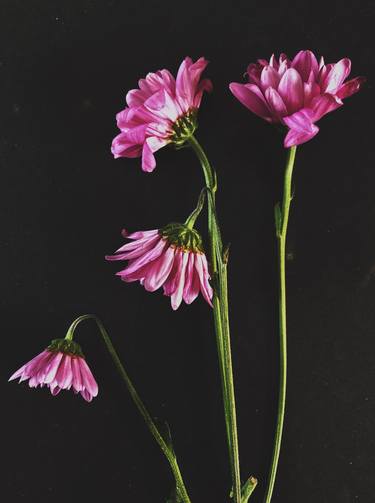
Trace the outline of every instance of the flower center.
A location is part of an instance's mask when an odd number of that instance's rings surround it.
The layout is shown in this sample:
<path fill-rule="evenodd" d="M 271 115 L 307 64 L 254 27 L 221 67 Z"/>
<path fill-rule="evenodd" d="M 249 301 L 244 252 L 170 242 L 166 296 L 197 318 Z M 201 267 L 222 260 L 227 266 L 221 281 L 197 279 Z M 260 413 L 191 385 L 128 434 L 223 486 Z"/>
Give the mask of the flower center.
<path fill-rule="evenodd" d="M 197 115 L 196 110 L 191 110 L 185 114 L 177 119 L 173 126 L 173 132 L 171 136 L 171 141 L 177 146 L 182 146 L 194 133 L 197 127 Z"/>
<path fill-rule="evenodd" d="M 194 229 L 188 228 L 185 224 L 177 223 L 170 223 L 162 229 L 160 231 L 161 236 L 168 241 L 171 245 L 179 248 L 185 251 L 192 251 L 195 253 L 203 253 L 203 248 L 202 239 L 199 233 Z"/>

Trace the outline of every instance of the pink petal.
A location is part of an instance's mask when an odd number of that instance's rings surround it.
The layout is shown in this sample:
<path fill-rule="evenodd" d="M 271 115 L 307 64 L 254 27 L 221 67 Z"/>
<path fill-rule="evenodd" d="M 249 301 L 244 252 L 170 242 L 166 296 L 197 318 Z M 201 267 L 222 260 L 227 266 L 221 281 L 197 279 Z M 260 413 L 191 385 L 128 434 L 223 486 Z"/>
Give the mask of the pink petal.
<path fill-rule="evenodd" d="M 73 381 L 73 387 L 76 392 L 80 392 L 83 388 L 83 386 L 81 374 L 79 361 L 79 357 L 73 357 L 72 360 Z"/>
<path fill-rule="evenodd" d="M 265 92 L 265 96 L 267 100 L 269 107 L 273 112 L 276 118 L 280 118 L 286 115 L 287 115 L 287 110 L 285 105 L 281 97 L 277 91 L 273 88 L 269 87 Z"/>
<path fill-rule="evenodd" d="M 126 274 L 130 274 L 136 271 L 141 267 L 151 262 L 160 256 L 168 245 L 164 239 L 160 238 L 158 242 L 152 249 L 148 251 L 140 257 L 129 262 L 129 264 L 126 270 Z"/>
<path fill-rule="evenodd" d="M 145 142 L 143 146 L 142 155 L 142 170 L 146 172 L 152 172 L 156 166 L 156 161 L 154 156 L 147 142 Z"/>
<path fill-rule="evenodd" d="M 301 50 L 295 57 L 292 62 L 291 66 L 297 70 L 301 77 L 304 82 L 307 82 L 310 76 L 311 71 L 315 77 L 318 73 L 318 63 L 314 53 L 308 50 Z"/>
<path fill-rule="evenodd" d="M 257 115 L 270 122 L 272 119 L 270 111 L 268 106 L 265 100 L 261 95 L 261 91 L 256 85 L 252 84 L 247 84 L 231 83 L 229 87 L 231 91 L 238 100 L 245 106 Z"/>
<path fill-rule="evenodd" d="M 144 286 L 146 290 L 152 292 L 158 289 L 164 284 L 168 277 L 172 269 L 174 258 L 175 251 L 172 247 L 168 247 L 164 253 L 156 260 L 153 262 L 151 267 L 144 282 Z"/>
<path fill-rule="evenodd" d="M 172 268 L 167 280 L 163 285 L 164 295 L 171 296 L 175 290 L 178 279 L 178 275 L 181 268 L 182 256 L 183 252 L 177 248 L 174 255 L 174 260 Z"/>
<path fill-rule="evenodd" d="M 131 260 L 137 258 L 152 249 L 157 243 L 160 239 L 159 234 L 151 239 L 139 240 L 128 244 L 133 245 L 131 250 L 126 250 L 121 253 L 121 249 L 125 248 L 123 247 L 117 250 L 115 255 L 110 255 L 105 257 L 108 261 L 125 260 Z M 138 243 L 138 246 L 134 246 L 134 245 Z"/>
<path fill-rule="evenodd" d="M 343 84 L 337 92 L 336 95 L 338 98 L 343 99 L 349 97 L 359 91 L 362 86 L 366 81 L 366 77 L 359 77 L 352 79 Z"/>
<path fill-rule="evenodd" d="M 278 85 L 279 85 L 280 77 L 275 69 L 271 66 L 267 66 L 263 68 L 261 75 L 261 86 L 263 91 L 265 91 L 269 87 L 277 89 Z"/>
<path fill-rule="evenodd" d="M 176 288 L 171 296 L 171 305 L 173 310 L 177 310 L 180 305 L 182 301 L 183 294 L 185 282 L 185 277 L 186 267 L 188 262 L 189 256 L 189 252 L 182 252 L 182 258 L 180 268 L 177 274 Z"/>
<path fill-rule="evenodd" d="M 212 308 L 211 298 L 212 300 L 213 293 L 212 289 L 208 281 L 209 276 L 208 272 L 208 268 L 207 261 L 205 255 L 197 253 L 195 257 L 195 268 L 197 272 L 199 277 L 200 285 L 201 292 L 204 298 L 209 304 Z"/>
<path fill-rule="evenodd" d="M 278 91 L 283 100 L 288 112 L 288 114 L 292 114 L 298 110 L 303 106 L 304 96 L 303 87 L 303 83 L 301 77 L 297 71 L 293 68 L 289 68 L 284 74 L 281 79 L 279 84 Z"/>
<path fill-rule="evenodd" d="M 185 287 L 184 285 L 183 299 L 187 304 L 191 304 L 197 297 L 200 290 L 200 286 L 199 277 L 195 269 L 194 263 L 196 254 L 194 253 L 190 253 L 188 265 L 186 270 Z"/>
<path fill-rule="evenodd" d="M 64 354 L 60 352 L 56 352 L 52 359 L 51 359 L 45 372 L 44 381 L 47 384 L 52 382 L 55 378 L 61 361 Z"/>
<path fill-rule="evenodd" d="M 345 79 L 347 78 L 350 73 L 351 69 L 351 62 L 348 58 L 344 58 L 335 64 L 325 79 L 325 83 L 324 90 L 327 93 L 335 94 L 340 88 Z"/>
<path fill-rule="evenodd" d="M 64 354 L 55 377 L 57 383 L 60 389 L 67 389 L 71 386 L 72 382 L 73 375 L 71 365 L 71 356 L 67 354 Z"/>
<path fill-rule="evenodd" d="M 309 106 L 313 111 L 313 122 L 317 121 L 323 116 L 328 113 L 337 109 L 343 104 L 340 100 L 333 96 L 329 94 L 324 94 L 314 98 L 311 102 Z"/>
<path fill-rule="evenodd" d="M 91 371 L 84 358 L 78 358 L 78 363 L 79 363 L 82 380 L 84 386 L 93 397 L 97 396 L 98 392 L 98 386 L 96 381 Z"/>
<path fill-rule="evenodd" d="M 283 118 L 284 122 L 287 126 L 291 128 L 287 134 L 284 141 L 284 146 L 287 148 L 307 142 L 311 139 L 318 133 L 319 129 L 312 121 L 313 116 L 313 112 L 308 109 L 304 109 L 290 116 Z"/>

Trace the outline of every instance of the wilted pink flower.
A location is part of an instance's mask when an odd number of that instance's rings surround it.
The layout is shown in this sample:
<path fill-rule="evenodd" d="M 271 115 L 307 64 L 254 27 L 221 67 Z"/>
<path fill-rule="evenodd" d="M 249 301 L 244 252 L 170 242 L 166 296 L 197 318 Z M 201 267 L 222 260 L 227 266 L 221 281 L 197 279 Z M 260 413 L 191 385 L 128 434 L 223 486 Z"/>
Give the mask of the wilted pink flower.
<path fill-rule="evenodd" d="M 24 365 L 10 377 L 9 381 L 19 378 L 19 382 L 29 380 L 29 386 L 33 388 L 46 386 L 50 388 L 52 395 L 57 395 L 63 388 L 68 390 L 72 388 L 75 393 L 80 393 L 85 400 L 89 402 L 98 394 L 98 386 L 86 362 L 79 345 L 75 341 L 64 339 L 55 339 L 48 348 Z"/>
<path fill-rule="evenodd" d="M 211 305 L 213 292 L 209 282 L 209 275 L 207 259 L 203 251 L 201 238 L 197 231 L 182 224 L 170 224 L 163 229 L 135 232 L 129 235 L 123 230 L 123 236 L 134 241 L 126 244 L 117 250 L 115 255 L 106 257 L 107 260 L 128 260 L 128 266 L 117 274 L 124 282 L 140 281 L 146 290 L 152 292 L 163 286 L 164 294 L 171 297 L 171 304 L 174 311 L 178 308 L 183 300 L 188 304 L 192 303 L 201 291 L 205 300 Z"/>
<path fill-rule="evenodd" d="M 117 114 L 117 124 L 121 132 L 112 142 L 112 152 L 115 158 L 120 157 L 126 157 L 133 158 L 142 156 L 142 170 L 152 172 L 156 164 L 154 153 L 162 147 L 172 142 L 179 145 L 183 144 L 193 133 L 197 126 L 196 117 L 204 90 L 209 91 L 213 88 L 209 79 L 200 80 L 201 75 L 208 63 L 202 56 L 195 63 L 187 56 L 180 65 L 176 80 L 166 68 L 147 75 L 145 79 L 140 79 L 138 83 L 139 89 L 130 90 L 126 97 L 127 107 Z"/>
<path fill-rule="evenodd" d="M 284 141 L 284 146 L 289 147 L 306 142 L 315 136 L 319 130 L 315 123 L 323 116 L 343 105 L 342 99 L 350 96 L 359 90 L 365 79 L 358 77 L 345 82 L 351 71 L 351 61 L 345 58 L 336 63 L 325 65 L 323 57 L 318 62 L 313 52 L 306 50 L 299 52 L 291 62 L 285 54 L 281 54 L 278 61 L 273 54 L 269 61 L 261 59 L 255 64 L 249 64 L 247 71 L 249 83 L 245 84 L 235 83 L 230 83 L 230 89 L 239 101 L 257 115 L 271 123 L 280 123 L 286 125 L 289 129 Z"/>

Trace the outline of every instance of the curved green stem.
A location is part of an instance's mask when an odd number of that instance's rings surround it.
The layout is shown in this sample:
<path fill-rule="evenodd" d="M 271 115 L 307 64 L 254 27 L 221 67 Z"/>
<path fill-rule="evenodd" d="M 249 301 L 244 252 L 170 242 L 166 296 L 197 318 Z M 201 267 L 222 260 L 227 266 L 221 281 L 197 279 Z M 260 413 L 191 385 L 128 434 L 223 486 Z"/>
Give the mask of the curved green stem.
<path fill-rule="evenodd" d="M 296 151 L 296 147 L 294 146 L 289 149 L 285 170 L 282 208 L 278 203 L 275 208 L 275 218 L 276 234 L 278 242 L 279 266 L 279 321 L 280 343 L 280 372 L 279 395 L 277 421 L 273 453 L 266 494 L 264 502 L 269 503 L 271 502 L 277 471 L 281 445 L 285 413 L 287 381 L 287 325 L 286 302 L 286 284 L 285 271 L 286 243 L 290 204 L 292 199 L 291 184 Z"/>
<path fill-rule="evenodd" d="M 100 319 L 91 314 L 87 314 L 81 316 L 74 321 L 69 328 L 67 333 L 66 338 L 72 340 L 74 331 L 80 322 L 87 319 L 93 319 L 96 323 L 99 330 L 112 359 L 130 394 L 132 399 L 143 418 L 152 435 L 158 444 L 168 461 L 175 479 L 178 496 L 183 503 L 191 503 L 173 450 L 168 444 L 160 433 L 152 418 L 148 412 L 132 383 L 124 367 L 121 362 L 117 353 L 105 328 Z"/>
<path fill-rule="evenodd" d="M 227 433 L 227 440 L 229 452 L 233 489 L 233 497 L 234 503 L 241 503 L 241 486 L 238 441 L 235 398 L 230 339 L 227 283 L 227 265 L 223 253 L 220 229 L 217 221 L 215 200 L 216 184 L 216 175 L 208 160 L 202 148 L 194 136 L 190 136 L 189 142 L 201 163 L 208 192 L 208 229 L 210 240 L 210 251 L 212 278 L 214 285 L 213 310 L 220 370 L 223 392 L 224 409 Z"/>

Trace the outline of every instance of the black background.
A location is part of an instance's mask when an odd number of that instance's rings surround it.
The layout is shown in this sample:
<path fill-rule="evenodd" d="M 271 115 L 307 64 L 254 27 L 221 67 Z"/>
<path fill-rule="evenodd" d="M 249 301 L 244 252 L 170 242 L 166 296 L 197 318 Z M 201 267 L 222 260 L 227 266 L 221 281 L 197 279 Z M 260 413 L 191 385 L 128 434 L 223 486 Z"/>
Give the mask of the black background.
<path fill-rule="evenodd" d="M 124 226 L 131 230 L 156 228 L 188 216 L 204 181 L 192 151 L 165 148 L 157 154 L 157 168 L 152 175 L 141 172 L 139 159 L 112 159 L 110 142 L 117 133 L 114 114 L 123 108 L 125 95 L 145 73 L 165 67 L 175 72 L 184 56 L 206 56 L 211 62 L 205 74 L 213 80 L 214 92 L 203 99 L 198 135 L 219 174 L 218 206 L 226 241 L 231 241 L 230 286 L 233 353 L 236 381 L 242 476 L 256 475 L 261 481 L 251 501 L 261 503 L 270 459 L 275 421 L 278 376 L 277 293 L 273 206 L 280 196 L 285 153 L 281 134 L 241 106 L 228 91 L 228 82 L 240 81 L 248 63 L 284 50 L 291 56 L 305 47 L 325 56 L 327 62 L 350 56 L 354 75 L 367 75 L 368 83 L 360 93 L 346 101 L 343 108 L 321 120 L 319 136 L 296 151 L 295 190 L 290 227 L 288 274 L 289 382 L 285 434 L 274 499 L 275 503 L 375 503 L 375 384 L 375 281 L 371 272 L 375 261 L 374 55 L 375 2 L 253 2 L 235 2 L 220 6 L 217 2 L 101 1 L 0 1 L 0 107 L 1 239 L 2 417 L 3 499 L 4 503 L 87 501 L 164 502 L 173 484 L 169 468 L 141 420 L 119 378 L 92 322 L 81 325 L 77 335 L 100 386 L 99 396 L 90 405 L 67 391 L 52 399 L 48 392 L 5 382 L 12 372 L 44 348 L 52 338 L 63 337 L 68 325 L 77 315 L 92 311 L 102 318 L 138 389 L 154 416 L 169 420 L 180 464 L 193 502 L 228 502 L 229 480 L 218 369 L 210 308 L 200 299 L 174 313 L 162 293 L 149 294 L 137 284 L 126 285 L 113 275 L 120 264 L 108 264 L 103 258 L 124 243 L 119 232 Z"/>

